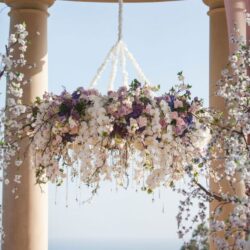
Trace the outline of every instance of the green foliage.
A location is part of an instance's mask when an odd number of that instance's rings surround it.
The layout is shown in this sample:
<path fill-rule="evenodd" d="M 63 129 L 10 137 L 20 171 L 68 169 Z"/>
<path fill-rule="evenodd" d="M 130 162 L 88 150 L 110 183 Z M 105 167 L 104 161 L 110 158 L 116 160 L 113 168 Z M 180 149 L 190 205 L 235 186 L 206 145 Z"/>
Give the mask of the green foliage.
<path fill-rule="evenodd" d="M 130 85 L 130 89 L 134 91 L 139 87 L 141 86 L 141 84 L 138 80 L 134 79 L 131 83 Z"/>
<path fill-rule="evenodd" d="M 75 108 L 79 115 L 85 115 L 86 103 L 82 101 L 83 102 L 78 102 L 75 106 Z"/>

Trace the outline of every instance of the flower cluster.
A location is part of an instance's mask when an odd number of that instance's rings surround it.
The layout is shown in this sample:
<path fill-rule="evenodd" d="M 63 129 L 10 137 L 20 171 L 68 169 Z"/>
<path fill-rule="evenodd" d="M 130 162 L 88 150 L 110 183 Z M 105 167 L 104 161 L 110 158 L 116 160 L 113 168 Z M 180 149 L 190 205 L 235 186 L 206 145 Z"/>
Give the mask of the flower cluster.
<path fill-rule="evenodd" d="M 0 109 L 0 168 L 2 176 L 1 176 L 0 180 L 5 186 L 12 182 L 14 183 L 12 192 L 14 196 L 12 198 L 18 198 L 16 192 L 18 183 L 20 184 L 21 175 L 17 174 L 13 176 L 13 179 L 7 176 L 7 169 L 14 158 L 17 166 L 20 166 L 22 162 L 19 157 L 19 147 L 18 142 L 13 140 L 13 130 L 18 136 L 18 131 L 22 131 L 20 125 L 17 120 L 22 114 L 26 112 L 26 107 L 22 103 L 23 87 L 27 82 L 24 78 L 24 74 L 20 73 L 19 70 L 26 65 L 25 53 L 27 48 L 27 39 L 28 33 L 25 24 L 18 24 L 14 26 L 15 32 L 9 36 L 8 45 L 5 46 L 5 53 L 0 54 L 0 79 L 5 77 L 7 81 L 7 85 L 6 90 L 7 94 L 6 99 L 6 106 Z M 5 234 L 1 224 L 0 227 L 1 242 L 3 242 Z M 0 208 L 0 215 L 2 218 L 2 205 Z"/>
<path fill-rule="evenodd" d="M 9 180 L 6 174 L 6 170 L 12 159 L 14 156 L 16 159 L 16 165 L 20 166 L 22 162 L 18 155 L 19 149 L 18 141 L 13 139 L 13 132 L 14 130 L 18 138 L 19 131 L 21 131 L 21 125 L 18 121 L 19 117 L 26 112 L 26 107 L 22 103 L 23 90 L 23 86 L 28 82 L 24 77 L 23 73 L 19 72 L 20 68 L 24 67 L 27 63 L 25 57 L 25 53 L 27 49 L 27 38 L 28 34 L 25 24 L 16 24 L 15 27 L 15 33 L 11 34 L 9 38 L 9 42 L 6 47 L 6 51 L 1 57 L 0 78 L 5 77 L 7 81 L 7 87 L 6 106 L 1 110 L 0 119 L 0 156 L 1 166 L 4 170 L 4 175 L 2 179 L 4 180 L 5 184 L 7 184 L 11 181 L 20 180 L 21 177 L 17 175 L 14 180 Z M 12 191 L 15 193 L 15 190 Z"/>
<path fill-rule="evenodd" d="M 193 158 L 202 157 L 206 135 L 206 129 L 196 118 L 200 113 L 204 112 L 201 101 L 197 98 L 191 100 L 190 86 L 183 84 L 171 89 L 169 93 L 156 97 L 155 92 L 157 88 L 146 85 L 134 80 L 128 89 L 124 87 L 119 88 L 118 91 L 109 91 L 107 95 L 102 95 L 93 89 L 87 90 L 80 88 L 71 94 L 66 91 L 62 91 L 61 95 L 45 94 L 42 99 L 38 98 L 34 104 L 28 110 L 23 133 L 29 136 L 35 156 L 34 160 L 38 183 L 44 183 L 50 181 L 59 185 L 67 177 L 68 168 L 73 177 L 80 178 L 83 183 L 98 187 L 101 180 L 114 178 L 119 185 L 126 186 L 127 173 L 132 166 L 135 180 L 150 192 L 161 185 L 169 185 L 183 176 L 185 167 L 193 162 Z M 143 178 L 146 182 L 144 187 Z"/>
<path fill-rule="evenodd" d="M 249 74 L 250 66 L 250 50 L 249 43 L 243 40 L 240 35 L 235 35 L 232 40 L 236 49 L 233 54 L 229 57 L 229 62 L 227 68 L 222 71 L 222 76 L 218 84 L 218 95 L 224 99 L 227 112 L 219 119 L 215 119 L 212 125 L 213 137 L 208 153 L 212 157 L 216 157 L 214 152 L 216 151 L 220 157 L 217 161 L 219 165 L 217 170 L 215 170 L 213 175 L 214 181 L 219 183 L 227 180 L 232 189 L 231 193 L 224 193 L 222 192 L 224 203 L 233 205 L 233 209 L 225 222 L 220 221 L 220 215 L 224 210 L 223 203 L 219 205 L 217 211 L 212 218 L 217 224 L 221 223 L 221 228 L 224 232 L 226 237 L 231 237 L 232 241 L 235 245 L 231 246 L 224 239 L 215 234 L 215 242 L 218 246 L 222 245 L 230 249 L 248 249 L 250 242 L 248 238 L 250 233 L 250 171 L 250 149 L 249 145 L 250 127 L 250 78 Z M 237 185 L 245 186 L 245 194 L 241 194 L 237 193 Z M 220 165 L 224 171 L 219 170 Z M 223 158 L 221 156 L 223 151 Z"/>
<path fill-rule="evenodd" d="M 209 109 L 205 116 L 202 117 L 203 122 L 209 126 L 211 135 L 207 148 L 205 157 L 197 160 L 201 166 L 200 170 L 196 176 L 191 175 L 188 168 L 185 175 L 190 177 L 188 184 L 189 188 L 184 190 L 178 189 L 179 192 L 184 195 L 185 199 L 180 202 L 179 212 L 177 218 L 179 226 L 179 234 L 182 238 L 191 228 L 187 225 L 187 221 L 204 223 L 206 218 L 206 208 L 205 204 L 212 201 L 215 209 L 209 218 L 210 230 L 210 235 L 217 249 L 226 249 L 230 250 L 241 249 L 249 249 L 250 245 L 249 237 L 250 233 L 250 145 L 250 79 L 249 75 L 250 65 L 250 47 L 239 34 L 232 36 L 232 41 L 236 49 L 234 53 L 230 55 L 227 67 L 222 71 L 221 78 L 218 82 L 218 97 L 223 98 L 225 104 L 223 112 L 213 110 Z M 218 190 L 214 190 L 202 185 L 201 178 L 197 178 L 198 174 L 216 184 Z M 192 217 L 190 211 L 196 200 L 199 207 L 199 212 Z"/>

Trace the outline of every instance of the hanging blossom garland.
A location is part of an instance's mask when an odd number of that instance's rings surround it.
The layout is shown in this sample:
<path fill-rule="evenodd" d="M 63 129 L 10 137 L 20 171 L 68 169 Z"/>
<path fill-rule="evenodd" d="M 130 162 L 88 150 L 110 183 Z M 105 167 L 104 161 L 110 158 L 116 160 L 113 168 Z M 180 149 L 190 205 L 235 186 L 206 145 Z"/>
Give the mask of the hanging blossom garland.
<path fill-rule="evenodd" d="M 14 182 L 16 185 L 12 191 L 14 195 L 14 198 L 17 198 L 16 194 L 17 187 L 20 182 L 21 176 L 17 173 L 11 181 L 6 174 L 6 171 L 10 164 L 12 159 L 16 159 L 15 164 L 18 168 L 22 162 L 19 156 L 19 146 L 17 141 L 13 141 L 12 137 L 12 133 L 14 130 L 18 138 L 18 131 L 21 131 L 21 125 L 16 121 L 22 114 L 26 112 L 26 107 L 22 104 L 23 86 L 28 82 L 25 78 L 23 74 L 19 72 L 19 69 L 23 67 L 27 64 L 25 57 L 25 53 L 27 49 L 27 39 L 28 33 L 25 24 L 17 24 L 15 27 L 15 32 L 9 36 L 9 40 L 8 45 L 5 46 L 5 53 L 0 54 L 0 79 L 5 78 L 8 83 L 6 89 L 7 94 L 6 99 L 6 106 L 0 109 L 0 166 L 2 173 L 0 180 L 4 185 L 8 185 L 10 182 Z M 1 225 L 1 241 L 4 237 L 4 232 Z M 2 213 L 2 206 L 1 208 L 1 215 Z"/>
<path fill-rule="evenodd" d="M 228 216 L 228 220 L 223 223 L 219 220 L 220 215 L 223 210 L 223 205 L 219 206 L 212 219 L 216 228 L 220 223 L 220 229 L 225 230 L 226 236 L 234 238 L 235 249 L 246 249 L 250 247 L 250 242 L 249 238 L 250 232 L 250 149 L 249 145 L 250 125 L 250 79 L 249 75 L 250 65 L 250 46 L 239 35 L 232 38 L 232 41 L 235 45 L 237 49 L 229 59 L 228 67 L 222 71 L 222 77 L 218 84 L 219 88 L 218 95 L 224 98 L 228 111 L 227 117 L 219 120 L 214 120 L 213 138 L 211 150 L 209 151 L 210 155 L 215 148 L 219 154 L 222 149 L 224 153 L 223 157 L 224 163 L 219 164 L 225 168 L 223 174 L 219 169 L 215 171 L 213 178 L 218 183 L 226 178 L 232 186 L 232 194 L 223 194 L 223 199 L 234 206 L 233 212 Z M 245 185 L 246 191 L 244 196 L 239 196 L 234 188 L 239 184 Z M 228 246 L 224 239 L 218 238 L 216 234 L 215 239 L 216 244 L 220 246 L 225 246 L 232 250 L 234 246 Z"/>
<path fill-rule="evenodd" d="M 141 187 L 149 192 L 162 185 L 170 185 L 183 177 L 185 166 L 192 162 L 194 158 L 201 157 L 204 148 L 206 129 L 195 117 L 203 112 L 202 103 L 198 98 L 191 100 L 190 86 L 183 83 L 164 95 L 156 97 L 155 92 L 159 88 L 143 85 L 135 79 L 128 88 L 122 87 L 115 91 L 109 91 L 107 95 L 102 95 L 95 89 L 86 90 L 81 87 L 71 94 L 65 90 L 59 95 L 45 93 L 43 99 L 38 98 L 26 114 L 27 118 L 23 127 L 23 137 L 29 136 L 31 147 L 34 151 L 34 166 L 36 170 L 37 183 L 41 184 L 49 181 L 60 185 L 65 178 L 80 178 L 81 182 L 92 187 L 94 192 L 98 187 L 101 181 L 114 179 L 118 185 L 127 186 L 129 167 L 133 168 L 134 178 Z M 70 172 L 71 176 L 66 175 Z"/>
<path fill-rule="evenodd" d="M 6 106 L 1 109 L 0 136 L 0 153 L 1 167 L 5 170 L 10 163 L 11 159 L 15 156 L 16 158 L 15 165 L 19 167 L 22 163 L 18 155 L 19 149 L 18 142 L 12 140 L 13 131 L 15 131 L 18 139 L 18 132 L 21 131 L 22 126 L 18 121 L 19 117 L 26 112 L 26 106 L 22 104 L 23 86 L 29 82 L 24 78 L 24 74 L 19 72 L 19 69 L 26 66 L 27 62 L 25 58 L 25 53 L 27 49 L 27 38 L 28 34 L 25 24 L 16 24 L 15 27 L 15 33 L 11 34 L 9 38 L 9 42 L 5 53 L 1 55 L 1 59 L 0 78 L 5 77 L 8 83 L 7 86 Z M 4 177 L 6 185 L 11 181 Z M 21 176 L 16 176 L 15 179 L 19 180 Z"/>
<path fill-rule="evenodd" d="M 249 249 L 250 243 L 249 237 L 250 231 L 250 148 L 249 144 L 250 124 L 250 79 L 249 75 L 250 65 L 250 47 L 238 34 L 232 37 L 232 41 L 235 45 L 236 49 L 235 53 L 229 57 L 229 62 L 226 69 L 222 70 L 222 76 L 218 84 L 218 96 L 224 98 L 228 113 L 224 114 L 211 110 L 202 118 L 202 121 L 210 127 L 211 137 L 207 152 L 206 157 L 196 159 L 200 166 L 200 171 L 194 176 L 190 174 L 191 165 L 187 170 L 187 174 L 190 178 L 188 189 L 178 189 L 186 198 L 180 202 L 180 211 L 177 217 L 179 228 L 179 236 L 182 237 L 192 229 L 187 226 L 187 221 L 191 219 L 191 223 L 197 222 L 206 223 L 206 202 L 218 201 L 219 203 L 213 214 L 209 219 L 210 229 L 210 234 L 218 250 L 219 249 L 227 249 L 231 250 L 238 249 Z M 203 176 L 207 179 L 209 178 L 218 184 L 218 191 L 212 192 L 207 188 L 198 182 L 198 175 Z M 220 219 L 221 215 L 230 205 L 233 209 L 225 221 Z M 220 184 L 226 180 L 231 188 L 231 193 L 225 193 Z M 245 185 L 245 195 L 238 195 L 236 188 L 237 185 Z M 190 212 L 195 203 L 198 203 L 199 212 L 192 217 Z M 216 169 L 209 167 L 216 162 L 217 166 Z M 231 244 L 227 243 L 230 237 Z"/>

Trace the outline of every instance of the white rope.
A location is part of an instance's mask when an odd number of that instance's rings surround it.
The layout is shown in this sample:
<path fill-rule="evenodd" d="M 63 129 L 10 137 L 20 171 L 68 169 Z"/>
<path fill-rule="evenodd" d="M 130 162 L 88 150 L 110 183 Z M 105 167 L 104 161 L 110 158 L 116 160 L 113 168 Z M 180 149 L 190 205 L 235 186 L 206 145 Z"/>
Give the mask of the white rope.
<path fill-rule="evenodd" d="M 126 46 L 127 45 L 124 45 L 124 49 L 125 53 L 126 54 L 128 58 L 131 62 L 135 69 L 138 75 L 139 79 L 140 80 L 144 81 L 144 83 L 150 84 L 150 82 L 145 75 L 142 70 L 140 66 L 136 60 L 133 55 L 128 49 Z"/>
<path fill-rule="evenodd" d="M 118 41 L 122 40 L 123 36 L 123 0 L 119 0 L 119 7 L 118 22 Z"/>
<path fill-rule="evenodd" d="M 123 0 L 119 0 L 119 4 L 118 25 L 118 40 L 114 46 L 109 51 L 100 67 L 99 67 L 95 76 L 91 82 L 89 87 L 94 88 L 101 77 L 106 67 L 110 60 L 111 60 L 111 74 L 109 80 L 108 88 L 109 90 L 113 90 L 115 81 L 117 76 L 117 70 L 119 62 L 120 62 L 123 80 L 123 85 L 126 87 L 130 86 L 128 84 L 129 76 L 127 70 L 126 64 L 126 59 L 130 60 L 132 64 L 135 69 L 139 79 L 145 83 L 150 84 L 149 80 L 147 79 L 140 66 L 136 60 L 123 41 Z"/>
<path fill-rule="evenodd" d="M 101 65 L 98 69 L 96 74 L 91 82 L 89 86 L 89 88 L 94 88 L 100 78 L 106 67 L 113 53 L 117 46 L 117 44 L 115 44 L 110 50 L 106 56 L 103 63 Z"/>
<path fill-rule="evenodd" d="M 123 79 L 123 86 L 127 87 L 127 88 L 129 87 L 128 80 L 128 74 L 126 66 L 126 58 L 124 50 L 124 43 L 122 42 L 121 56 L 121 64 Z"/>
<path fill-rule="evenodd" d="M 119 57 L 121 47 L 121 43 L 119 41 L 118 43 L 112 56 L 113 56 L 112 59 L 112 66 L 111 73 L 109 81 L 108 90 L 113 90 L 114 88 L 114 84 L 117 74 L 118 59 Z"/>

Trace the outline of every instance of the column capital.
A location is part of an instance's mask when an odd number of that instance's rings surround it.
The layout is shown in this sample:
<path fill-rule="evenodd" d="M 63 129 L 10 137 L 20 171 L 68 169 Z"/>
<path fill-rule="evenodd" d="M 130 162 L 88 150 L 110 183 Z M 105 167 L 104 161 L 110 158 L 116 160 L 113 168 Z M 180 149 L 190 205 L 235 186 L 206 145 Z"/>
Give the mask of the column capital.
<path fill-rule="evenodd" d="M 55 1 L 56 0 L 4 0 L 5 3 L 10 7 L 14 9 L 34 9 L 46 11 Z"/>
<path fill-rule="evenodd" d="M 223 8 L 224 8 L 224 0 L 203 0 L 204 3 L 210 7 L 210 10 L 214 9 Z"/>

